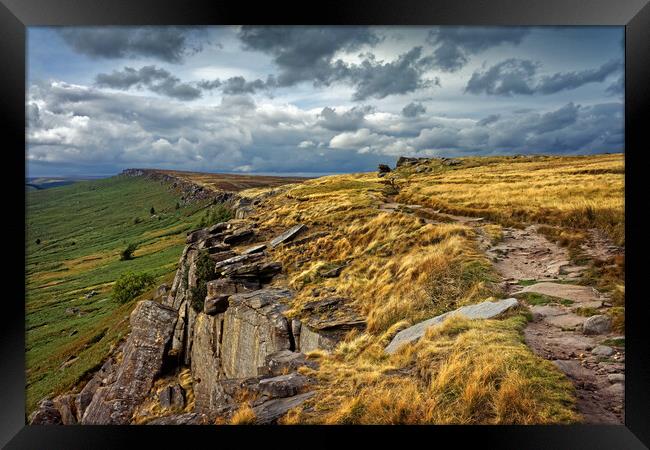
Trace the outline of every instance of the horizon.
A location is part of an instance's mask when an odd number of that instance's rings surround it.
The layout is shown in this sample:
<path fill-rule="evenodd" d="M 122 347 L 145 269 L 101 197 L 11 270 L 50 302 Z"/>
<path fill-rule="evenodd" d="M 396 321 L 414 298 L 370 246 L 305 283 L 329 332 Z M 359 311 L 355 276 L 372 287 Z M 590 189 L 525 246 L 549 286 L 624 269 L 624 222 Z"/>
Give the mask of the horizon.
<path fill-rule="evenodd" d="M 576 155 L 624 152 L 624 27 L 415 27 L 255 26 L 163 27 L 29 27 L 27 39 L 27 176 L 110 176 L 128 167 L 151 166 L 161 169 L 249 175 L 335 174 L 373 171 L 379 163 L 392 164 L 401 155 L 415 157 L 447 157 L 539 154 Z"/>

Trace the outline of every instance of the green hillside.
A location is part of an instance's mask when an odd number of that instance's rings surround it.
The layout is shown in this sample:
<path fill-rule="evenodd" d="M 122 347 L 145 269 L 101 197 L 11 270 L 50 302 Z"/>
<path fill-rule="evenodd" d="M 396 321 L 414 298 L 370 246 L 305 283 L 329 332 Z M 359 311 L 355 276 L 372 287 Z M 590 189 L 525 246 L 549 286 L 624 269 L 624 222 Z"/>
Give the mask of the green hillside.
<path fill-rule="evenodd" d="M 110 298 L 111 285 L 124 271 L 148 272 L 157 277 L 157 284 L 171 280 L 178 259 L 183 249 L 186 232 L 196 226 L 202 215 L 203 203 L 176 208 L 180 194 L 169 189 L 168 185 L 142 178 L 118 177 L 96 181 L 85 181 L 66 186 L 27 193 L 26 224 L 26 341 L 27 411 L 31 411 L 44 396 L 68 389 L 105 358 L 110 348 L 125 332 L 129 314 L 135 302 L 121 305 Z M 139 244 L 132 260 L 120 262 L 120 253 L 130 242 Z M 89 298 L 84 295 L 94 290 L 97 294 Z"/>

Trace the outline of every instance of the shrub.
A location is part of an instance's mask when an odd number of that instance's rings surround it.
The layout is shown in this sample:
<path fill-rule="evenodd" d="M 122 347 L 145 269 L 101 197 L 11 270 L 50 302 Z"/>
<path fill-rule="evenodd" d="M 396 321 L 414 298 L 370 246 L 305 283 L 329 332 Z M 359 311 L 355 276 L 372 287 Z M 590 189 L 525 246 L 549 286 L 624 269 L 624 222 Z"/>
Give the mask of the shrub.
<path fill-rule="evenodd" d="M 138 248 L 136 243 L 129 243 L 127 247 L 121 252 L 120 260 L 124 261 L 133 259 L 133 255 L 134 251 Z"/>
<path fill-rule="evenodd" d="M 150 208 L 150 214 L 153 215 L 155 214 L 155 210 L 153 206 Z"/>
<path fill-rule="evenodd" d="M 222 203 L 212 206 L 206 211 L 201 220 L 198 227 L 204 228 L 221 222 L 226 222 L 234 217 L 233 211 Z"/>
<path fill-rule="evenodd" d="M 36 240 L 36 244 L 39 245 L 41 242 L 40 238 L 37 238 Z"/>
<path fill-rule="evenodd" d="M 207 251 L 204 250 L 200 252 L 196 262 L 196 285 L 190 289 L 190 303 L 194 310 L 198 312 L 203 311 L 204 303 L 207 293 L 207 282 L 213 280 L 215 276 L 214 264 L 208 255 Z"/>
<path fill-rule="evenodd" d="M 137 297 L 154 284 L 155 278 L 151 275 L 147 273 L 136 274 L 132 272 L 126 272 L 117 279 L 113 287 L 112 298 L 118 302 L 123 304 Z"/>
<path fill-rule="evenodd" d="M 143 221 L 142 220 L 140 217 L 135 217 L 133 220 L 133 224 L 136 225 Z"/>
<path fill-rule="evenodd" d="M 180 205 L 179 202 L 176 202 L 175 207 L 176 210 L 180 209 Z"/>

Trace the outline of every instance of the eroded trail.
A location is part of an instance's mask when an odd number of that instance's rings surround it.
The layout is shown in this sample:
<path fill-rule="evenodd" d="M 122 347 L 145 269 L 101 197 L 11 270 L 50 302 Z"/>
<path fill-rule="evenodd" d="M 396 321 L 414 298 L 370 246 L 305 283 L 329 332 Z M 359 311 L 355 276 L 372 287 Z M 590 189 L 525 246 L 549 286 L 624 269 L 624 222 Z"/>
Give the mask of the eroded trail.
<path fill-rule="evenodd" d="M 624 422 L 624 368 L 625 354 L 623 338 L 610 331 L 611 322 L 606 313 L 611 305 L 607 296 L 590 287 L 575 284 L 587 267 L 572 264 L 567 250 L 548 240 L 532 225 L 523 229 L 503 228 L 503 238 L 493 246 L 481 226 L 487 224 L 483 219 L 446 214 L 425 207 L 396 203 L 391 200 L 380 205 L 380 209 L 417 215 L 428 223 L 459 222 L 473 227 L 477 232 L 479 244 L 502 277 L 507 294 L 518 298 L 530 308 L 534 318 L 524 330 L 525 343 L 538 355 L 553 362 L 573 383 L 576 389 L 577 408 L 585 423 L 616 424 Z M 622 249 L 609 244 L 602 235 L 593 231 L 582 251 L 594 258 L 609 257 Z"/>

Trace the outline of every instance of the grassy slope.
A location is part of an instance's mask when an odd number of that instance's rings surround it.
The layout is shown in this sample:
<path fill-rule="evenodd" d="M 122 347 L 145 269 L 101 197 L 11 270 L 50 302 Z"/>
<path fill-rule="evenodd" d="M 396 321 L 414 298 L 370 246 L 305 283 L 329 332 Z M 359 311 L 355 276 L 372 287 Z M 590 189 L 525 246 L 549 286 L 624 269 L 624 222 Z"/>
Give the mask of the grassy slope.
<path fill-rule="evenodd" d="M 317 298 L 317 291 L 345 297 L 367 317 L 367 331 L 351 333 L 332 355 L 312 354 L 321 360 L 321 367 L 314 375 L 321 380 L 315 397 L 288 416 L 285 423 L 563 423 L 579 420 L 573 409 L 574 398 L 571 384 L 552 364 L 534 355 L 523 342 L 522 331 L 527 315 L 520 311 L 507 320 L 449 324 L 417 345 L 389 357 L 382 350 L 396 332 L 410 324 L 462 305 L 503 295 L 493 281 L 499 281 L 486 258 L 476 247 L 471 227 L 458 224 L 429 225 L 411 215 L 382 212 L 377 207 L 387 190 L 375 173 L 325 177 L 305 182 L 270 200 L 257 214 L 259 221 L 272 234 L 296 223 L 305 223 L 312 232 L 323 231 L 329 233 L 305 245 L 275 249 L 272 253 L 287 269 L 288 282 L 299 291 L 289 314 L 300 315 L 301 304 Z M 486 216 L 503 225 L 521 224 L 533 221 L 563 226 L 596 227 L 623 243 L 623 155 L 603 155 L 591 157 L 469 158 L 452 168 L 435 164 L 431 173 L 423 174 L 405 168 L 396 173 L 400 202 L 433 206 L 451 212 Z M 320 277 L 323 270 L 344 263 L 348 264 L 337 279 Z M 498 225 L 488 232 L 495 241 L 501 237 Z"/>
<path fill-rule="evenodd" d="M 129 270 L 137 272 L 148 271 L 158 277 L 159 282 L 170 280 L 183 247 L 186 232 L 196 225 L 202 204 L 175 209 L 179 195 L 159 183 L 139 178 L 114 177 L 106 180 L 80 182 L 73 185 L 28 193 L 27 198 L 26 332 L 27 410 L 31 411 L 43 396 L 69 389 L 85 374 L 105 358 L 110 348 L 127 330 L 128 316 L 135 302 L 120 306 L 110 298 L 111 285 L 120 274 Z M 119 252 L 130 242 L 139 242 L 133 261 L 119 261 Z M 66 308 L 79 308 L 83 316 L 67 314 Z M 93 289 L 99 294 L 85 300 L 84 294 Z M 62 364 L 74 357 L 78 358 L 62 369 Z M 156 211 L 156 216 L 149 215 L 152 205 Z M 141 223 L 134 224 L 135 217 L 142 219 Z"/>

